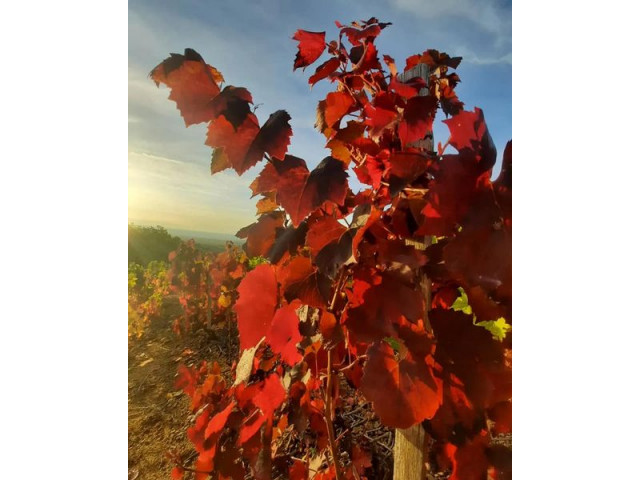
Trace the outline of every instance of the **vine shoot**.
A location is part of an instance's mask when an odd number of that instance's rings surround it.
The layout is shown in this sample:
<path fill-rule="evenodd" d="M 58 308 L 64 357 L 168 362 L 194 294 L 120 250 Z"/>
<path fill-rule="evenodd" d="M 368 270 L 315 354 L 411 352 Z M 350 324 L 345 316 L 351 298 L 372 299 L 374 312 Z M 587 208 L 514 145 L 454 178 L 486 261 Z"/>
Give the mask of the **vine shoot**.
<path fill-rule="evenodd" d="M 202 253 L 192 243 L 182 243 L 169 257 L 170 266 L 144 297 L 139 288 L 129 310 L 137 312 L 132 339 L 158 310 L 158 302 L 170 292 L 178 296 L 181 308 L 173 326 L 177 335 L 203 328 L 224 338 L 231 371 L 223 371 L 217 361 L 179 365 L 175 385 L 189 397 L 194 420 L 186 433 L 198 456 L 190 459 L 171 451 L 172 479 L 233 479 L 352 480 L 382 478 L 379 454 L 372 453 L 377 434 L 363 433 L 344 419 L 358 409 L 380 423 L 379 433 L 396 429 L 394 451 L 384 453 L 396 462 L 394 479 L 407 478 L 411 469 L 418 478 L 461 480 L 511 479 L 511 447 L 499 440 L 511 435 L 511 179 L 512 141 L 496 150 L 481 108 L 468 108 L 457 96 L 459 58 L 430 48 L 399 63 L 378 51 L 377 40 L 391 24 L 373 18 L 344 25 L 336 21 L 337 34 L 299 30 L 292 35 L 298 49 L 292 69 L 316 68 L 308 77 L 310 87 L 324 81 L 333 88 L 317 105 L 315 127 L 325 138 L 327 152 L 312 170 L 305 160 L 287 153 L 293 133 L 288 112 L 277 109 L 261 126 L 255 113 L 254 98 L 246 88 L 233 86 L 192 48 L 171 55 L 151 70 L 151 80 L 168 88 L 186 125 L 207 124 L 205 144 L 211 148 L 211 175 L 231 168 L 240 176 L 256 165 L 264 165 L 249 187 L 256 198 L 257 220 L 236 233 L 245 242 L 241 248 L 229 243 L 221 254 Z M 433 144 L 430 140 L 438 110 L 444 115 L 450 138 Z M 398 437 L 413 444 L 418 456 L 399 459 Z M 356 179 L 361 189 L 354 193 L 348 179 Z M 500 172 L 495 172 L 498 153 L 502 156 Z"/>

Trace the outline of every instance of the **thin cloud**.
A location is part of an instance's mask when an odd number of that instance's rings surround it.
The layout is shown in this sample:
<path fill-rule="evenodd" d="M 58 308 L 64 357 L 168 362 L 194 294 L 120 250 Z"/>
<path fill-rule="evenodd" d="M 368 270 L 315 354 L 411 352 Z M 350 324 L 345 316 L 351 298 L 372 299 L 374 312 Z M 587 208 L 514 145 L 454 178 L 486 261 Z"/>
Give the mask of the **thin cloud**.
<path fill-rule="evenodd" d="M 510 52 L 500 56 L 479 56 L 475 53 L 471 51 L 466 47 L 462 46 L 456 48 L 456 55 L 462 56 L 464 62 L 476 65 L 494 65 L 503 64 L 512 65 L 512 53 Z"/>
<path fill-rule="evenodd" d="M 255 199 L 250 199 L 249 184 L 264 165 L 260 164 L 239 178 L 232 170 L 209 175 L 211 148 L 204 145 L 206 125 L 194 125 L 186 129 L 174 102 L 168 100 L 169 90 L 165 87 L 157 88 L 148 76 L 150 70 L 172 52 L 181 53 L 185 47 L 194 48 L 210 63 L 222 71 L 228 84 L 247 87 L 259 107 L 256 113 L 262 124 L 276 109 L 286 109 L 291 115 L 294 134 L 288 153 L 304 158 L 311 170 L 329 151 L 324 148 L 326 139 L 313 128 L 316 103 L 334 86 L 319 84 L 310 91 L 306 80 L 313 70 L 292 72 L 296 47 L 290 36 L 296 28 L 327 30 L 328 35 L 337 35 L 332 20 L 346 21 L 373 16 L 395 23 L 380 41 L 381 50 L 394 56 L 399 63 L 407 56 L 431 47 L 464 57 L 465 63 L 480 65 L 511 64 L 511 3 L 502 6 L 497 1 L 479 2 L 456 0 L 441 3 L 413 0 L 356 0 L 347 3 L 331 0 L 321 4 L 305 4 L 263 0 L 255 2 L 204 4 L 159 3 L 143 0 L 129 5 L 129 152 L 130 219 L 160 224 L 173 228 L 232 233 L 255 220 Z M 474 84 L 474 77 L 464 76 L 464 85 L 479 85 L 474 92 L 488 90 L 485 84 Z M 485 105 L 484 97 L 463 98 L 467 104 Z M 511 80 L 491 77 L 493 83 Z M 493 72 L 489 69 L 472 69 L 474 76 L 479 70 Z M 504 116 L 502 109 L 495 114 Z"/>
<path fill-rule="evenodd" d="M 422 18 L 431 20 L 449 17 L 462 18 L 471 22 L 481 29 L 494 35 L 498 46 L 511 42 L 511 10 L 510 3 L 506 6 L 501 6 L 501 2 L 494 0 L 477 1 L 473 0 L 389 0 L 392 5 Z"/>
<path fill-rule="evenodd" d="M 148 223 L 158 223 L 169 227 L 199 230 L 205 229 L 213 232 L 232 233 L 255 220 L 255 200 L 251 200 L 249 185 L 252 177 L 238 177 L 234 172 L 222 172 L 211 176 L 206 166 L 148 153 L 129 151 L 129 218 L 133 221 Z"/>

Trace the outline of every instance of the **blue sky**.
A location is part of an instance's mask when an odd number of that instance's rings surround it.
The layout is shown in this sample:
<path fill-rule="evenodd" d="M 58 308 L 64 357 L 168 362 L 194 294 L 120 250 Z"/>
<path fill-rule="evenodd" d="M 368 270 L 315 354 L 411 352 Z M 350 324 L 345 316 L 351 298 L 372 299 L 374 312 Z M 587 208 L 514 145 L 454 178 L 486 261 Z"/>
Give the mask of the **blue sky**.
<path fill-rule="evenodd" d="M 297 28 L 327 32 L 327 41 L 338 37 L 335 19 L 344 23 L 373 16 L 392 25 L 383 31 L 377 42 L 379 52 L 391 55 L 401 69 L 407 56 L 433 48 L 464 58 L 457 71 L 462 80 L 456 91 L 468 110 L 476 106 L 483 109 L 488 126 L 500 155 L 512 132 L 511 2 L 459 0 L 439 1 L 393 0 L 300 2 L 287 0 L 215 2 L 209 1 L 158 2 L 129 0 L 129 69 L 129 220 L 141 224 L 159 224 L 169 228 L 231 233 L 254 221 L 256 199 L 250 199 L 249 184 L 262 168 L 259 164 L 239 178 L 231 169 L 211 176 L 209 170 L 211 149 L 204 145 L 206 125 L 196 125 L 186 128 L 173 102 L 167 100 L 168 88 L 158 88 L 148 77 L 149 71 L 172 52 L 182 53 L 186 46 L 195 49 L 212 65 L 222 72 L 227 84 L 249 88 L 258 107 L 256 114 L 262 123 L 276 109 L 286 109 L 292 116 L 293 135 L 289 153 L 302 157 L 312 169 L 327 153 L 323 136 L 313 128 L 316 104 L 330 89 L 328 82 L 320 82 L 310 91 L 307 80 L 315 68 L 315 64 L 305 71 L 292 71 L 297 44 L 290 38 Z M 434 127 L 435 141 L 446 141 L 448 130 L 438 120 Z"/>

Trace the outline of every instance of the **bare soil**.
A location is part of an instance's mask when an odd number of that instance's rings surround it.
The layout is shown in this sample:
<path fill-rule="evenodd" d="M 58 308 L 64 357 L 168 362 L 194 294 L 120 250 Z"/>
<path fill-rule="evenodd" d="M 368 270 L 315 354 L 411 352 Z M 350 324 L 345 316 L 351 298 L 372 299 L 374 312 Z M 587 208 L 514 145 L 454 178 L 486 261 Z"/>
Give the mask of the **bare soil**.
<path fill-rule="evenodd" d="M 173 449 L 189 462 L 197 455 L 186 435 L 186 430 L 192 423 L 189 398 L 174 388 L 175 377 L 179 363 L 198 363 L 205 359 L 218 361 L 223 369 L 228 370 L 226 359 L 205 332 L 201 331 L 181 337 L 176 336 L 171 329 L 170 319 L 180 313 L 180 307 L 177 298 L 170 297 L 165 303 L 162 318 L 152 322 L 141 338 L 130 340 L 128 356 L 128 387 L 129 399 L 128 420 L 129 480 L 139 479 L 144 480 L 169 479 L 173 464 L 165 454 Z"/>
<path fill-rule="evenodd" d="M 129 404 L 128 420 L 129 480 L 167 480 L 174 465 L 166 453 L 171 450 L 179 454 L 188 466 L 197 455 L 186 435 L 187 428 L 193 424 L 194 418 L 191 414 L 189 397 L 174 388 L 176 371 L 180 363 L 192 365 L 207 361 L 216 361 L 220 364 L 223 375 L 230 376 L 229 365 L 237 352 L 237 344 L 231 343 L 225 331 L 209 332 L 202 330 L 180 337 L 172 333 L 170 320 L 180 313 L 181 308 L 176 298 L 171 297 L 165 302 L 162 318 L 152 322 L 140 339 L 130 339 L 128 357 L 128 382 Z M 340 449 L 346 457 L 340 460 L 348 464 L 348 452 L 355 443 L 371 455 L 371 464 L 367 466 L 365 473 L 368 478 L 391 480 L 393 475 L 393 459 L 394 431 L 381 425 L 368 402 L 347 385 L 343 384 L 344 393 L 353 400 L 343 405 L 336 412 L 335 430 Z M 296 435 L 290 438 L 285 434 L 281 440 L 287 446 L 279 453 L 282 460 L 302 457 L 308 448 Z M 511 435 L 496 437 L 492 443 L 501 445 L 510 457 L 511 445 Z M 428 477 L 439 480 L 448 478 L 448 472 Z M 192 474 L 187 473 L 184 480 L 189 480 Z"/>

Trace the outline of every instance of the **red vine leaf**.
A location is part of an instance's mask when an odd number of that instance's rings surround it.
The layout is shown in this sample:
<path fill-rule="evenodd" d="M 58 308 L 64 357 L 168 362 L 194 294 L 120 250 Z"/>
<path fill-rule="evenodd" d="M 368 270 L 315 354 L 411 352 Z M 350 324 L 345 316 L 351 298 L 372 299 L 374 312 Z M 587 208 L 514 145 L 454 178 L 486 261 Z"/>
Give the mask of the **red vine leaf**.
<path fill-rule="evenodd" d="M 279 375 L 275 374 L 271 374 L 262 381 L 251 385 L 245 388 L 238 388 L 236 395 L 240 404 L 246 406 L 251 404 L 259 409 L 250 415 L 245 422 L 240 431 L 238 442 L 242 444 L 250 440 L 253 436 L 260 428 L 265 421 L 272 422 L 274 411 L 284 402 L 287 393 L 281 383 Z"/>
<path fill-rule="evenodd" d="M 449 309 L 460 294 L 456 288 L 450 286 L 446 286 L 439 289 L 433 294 L 432 303 L 432 308 L 436 308 Z"/>
<path fill-rule="evenodd" d="M 295 226 L 300 223 L 293 218 L 299 204 L 301 195 L 309 175 L 309 171 L 304 160 L 300 158 L 290 155 L 286 155 L 283 161 L 267 164 L 258 177 L 252 183 L 250 187 L 255 195 L 259 193 L 276 192 L 276 201 L 291 215 Z"/>
<path fill-rule="evenodd" d="M 321 333 L 325 344 L 329 347 L 337 345 L 340 341 L 344 339 L 341 326 L 337 321 L 337 320 L 333 313 L 323 309 L 321 313 L 319 324 L 320 333 Z"/>
<path fill-rule="evenodd" d="M 242 174 L 259 160 L 254 158 L 246 159 L 247 153 L 253 141 L 260 129 L 257 117 L 253 113 L 249 113 L 239 125 L 235 126 L 226 117 L 222 115 L 211 121 L 209 125 L 205 144 L 213 148 L 223 148 L 229 163 L 238 174 Z"/>
<path fill-rule="evenodd" d="M 276 239 L 271 248 L 267 254 L 267 257 L 273 265 L 278 263 L 284 254 L 288 251 L 290 255 L 295 255 L 300 247 L 304 246 L 304 241 L 307 230 L 307 222 L 303 220 L 297 228 L 291 225 L 286 228 L 279 228 L 276 234 Z"/>
<path fill-rule="evenodd" d="M 407 99 L 410 99 L 419 95 L 420 90 L 426 86 L 426 82 L 421 78 L 417 77 L 413 81 L 401 82 L 395 76 L 393 76 L 389 85 L 389 89 L 396 92 L 403 97 Z"/>
<path fill-rule="evenodd" d="M 353 240 L 356 233 L 356 229 L 348 229 L 336 240 L 326 245 L 315 257 L 315 262 L 320 273 L 330 278 L 335 278 L 340 268 L 347 263 L 353 263 L 354 259 L 352 258 Z"/>
<path fill-rule="evenodd" d="M 388 159 L 389 171 L 389 175 L 395 177 L 401 181 L 403 185 L 412 182 L 425 173 L 432 163 L 431 159 L 421 153 L 393 152 Z"/>
<path fill-rule="evenodd" d="M 224 80 L 221 74 L 213 67 L 207 65 L 199 54 L 188 47 L 183 55 L 174 53 L 153 69 L 150 74 L 156 85 L 162 83 L 171 89 L 169 99 L 175 101 L 178 108 L 187 126 L 208 121 L 214 117 L 214 110 L 210 102 L 220 93 L 219 84 Z"/>
<path fill-rule="evenodd" d="M 283 361 L 291 366 L 295 365 L 302 359 L 302 355 L 298 352 L 297 345 L 303 338 L 298 329 L 299 319 L 295 309 L 293 305 L 287 305 L 277 310 L 274 316 L 266 339 L 274 353 L 280 354 Z"/>
<path fill-rule="evenodd" d="M 405 108 L 403 116 L 398 126 L 398 135 L 404 147 L 414 142 L 424 139 L 427 133 L 431 131 L 433 122 L 438 104 L 436 98 L 432 96 L 416 96 L 409 99 Z"/>
<path fill-rule="evenodd" d="M 450 138 L 449 143 L 455 148 L 460 151 L 466 148 L 474 149 L 476 144 L 480 141 L 487 131 L 486 126 L 484 122 L 482 110 L 475 108 L 473 112 L 469 111 L 462 111 L 453 117 L 443 121 L 448 127 L 450 131 Z"/>
<path fill-rule="evenodd" d="M 463 230 L 460 235 L 447 245 L 444 250 L 444 259 L 448 269 L 454 278 L 458 278 L 469 292 L 478 285 L 487 294 L 491 295 L 496 292 L 505 300 L 509 301 L 511 296 L 512 275 L 511 250 L 511 234 L 503 229 L 497 230 L 490 225 L 484 228 L 468 231 Z M 471 302 L 482 315 L 481 320 L 496 320 L 495 314 L 503 317 L 507 312 L 500 310 L 499 305 L 492 305 L 490 298 L 485 298 L 480 291 L 474 290 Z"/>
<path fill-rule="evenodd" d="M 213 456 L 201 454 L 195 462 L 194 466 L 198 473 L 196 473 L 194 479 L 197 480 L 208 480 L 213 472 L 214 468 L 214 461 Z M 206 471 L 208 473 L 202 473 Z"/>
<path fill-rule="evenodd" d="M 178 377 L 175 383 L 175 387 L 182 390 L 189 396 L 193 396 L 194 393 L 197 386 L 197 382 L 199 377 L 198 373 L 196 369 L 191 367 L 187 367 L 182 364 L 178 366 Z"/>
<path fill-rule="evenodd" d="M 363 73 L 375 69 L 380 69 L 382 68 L 377 55 L 378 53 L 374 43 L 367 43 L 366 46 L 359 45 L 352 48 L 349 56 L 354 66 L 352 73 Z"/>
<path fill-rule="evenodd" d="M 395 62 L 395 60 L 390 56 L 385 54 L 384 56 L 383 54 L 383 59 L 389 68 L 390 73 L 394 78 L 397 74 L 397 68 Z"/>
<path fill-rule="evenodd" d="M 331 294 L 331 283 L 327 277 L 318 272 L 314 272 L 305 279 L 290 286 L 285 293 L 285 298 L 289 301 L 293 301 L 298 298 L 304 304 L 316 308 L 322 308 L 326 307 Z"/>
<path fill-rule="evenodd" d="M 282 291 L 287 291 L 291 285 L 301 282 L 314 272 L 315 270 L 311 262 L 310 258 L 301 255 L 297 255 L 289 260 L 280 264 L 276 268 L 276 276 L 279 284 L 281 285 Z"/>
<path fill-rule="evenodd" d="M 376 18 L 372 18 L 367 23 L 365 28 L 343 27 L 340 32 L 340 35 L 346 35 L 352 45 L 359 45 L 363 40 L 367 42 L 371 42 L 380 34 L 382 29 L 391 24 L 392 23 L 379 23 Z"/>
<path fill-rule="evenodd" d="M 270 212 L 261 216 L 258 221 L 248 226 L 243 228 L 236 233 L 236 237 L 241 238 L 247 238 L 245 247 L 248 257 L 266 256 L 274 244 L 278 229 L 284 225 L 284 214 L 281 212 Z"/>
<path fill-rule="evenodd" d="M 237 317 L 240 345 L 241 350 L 249 349 L 258 343 L 262 337 L 267 335 L 271 324 L 277 303 L 278 295 L 276 279 L 272 265 L 264 264 L 257 267 L 246 275 L 237 288 L 239 297 L 234 307 Z"/>
<path fill-rule="evenodd" d="M 287 212 L 290 216 L 294 226 L 298 226 L 307 215 L 328 201 L 343 206 L 347 191 L 347 174 L 344 169 L 344 163 L 331 157 L 327 157 L 310 173 L 304 160 L 287 154 L 283 161 L 267 164 L 261 173 L 251 185 L 254 194 L 276 191 L 276 200 Z"/>
<path fill-rule="evenodd" d="M 210 167 L 210 171 L 212 175 L 219 172 L 231 167 L 229 160 L 225 152 L 224 148 L 214 148 L 212 154 Z"/>
<path fill-rule="evenodd" d="M 453 470 L 449 479 L 452 480 L 464 480 L 485 478 L 489 464 L 485 451 L 489 445 L 489 439 L 486 431 L 481 431 L 472 441 L 461 446 L 457 446 L 450 443 L 445 446 L 445 452 L 452 462 Z"/>
<path fill-rule="evenodd" d="M 352 449 L 351 458 L 353 465 L 357 471 L 360 475 L 364 475 L 366 468 L 372 467 L 371 458 L 371 454 L 361 449 L 358 445 L 354 445 Z"/>
<path fill-rule="evenodd" d="M 489 173 L 481 170 L 469 155 L 445 155 L 439 163 L 434 174 L 435 178 L 430 185 L 426 204 L 421 212 L 424 217 L 424 222 L 416 234 L 423 235 L 451 236 L 466 214 L 479 182 L 488 180 Z"/>
<path fill-rule="evenodd" d="M 276 209 L 278 205 L 275 200 L 275 192 L 268 192 L 256 203 L 257 215 L 271 212 Z"/>
<path fill-rule="evenodd" d="M 229 164 L 235 169 L 237 173 L 241 174 L 261 160 L 266 153 L 278 158 L 283 158 L 286 153 L 292 131 L 289 124 L 290 116 L 286 111 L 280 110 L 273 113 L 261 129 L 254 113 L 248 113 L 239 125 L 235 125 L 223 115 L 219 116 L 210 123 L 205 144 L 214 148 L 223 148 Z"/>
<path fill-rule="evenodd" d="M 498 403 L 491 408 L 488 413 L 489 418 L 495 422 L 492 431 L 495 433 L 502 434 L 511 433 L 512 429 L 512 401 L 505 401 Z"/>
<path fill-rule="evenodd" d="M 410 285 L 405 284 L 390 275 L 370 274 L 365 271 L 355 273 L 352 293 L 348 292 L 350 308 L 345 312 L 345 324 L 360 342 L 373 342 L 388 336 L 396 336 L 398 326 L 407 320 L 413 324 L 423 318 L 425 309 L 424 297 L 421 292 Z"/>
<path fill-rule="evenodd" d="M 340 91 L 338 92 L 333 92 L 328 94 L 326 98 L 326 103 L 324 107 L 324 119 L 328 127 L 332 127 L 342 119 L 352 108 L 354 104 L 353 96 L 345 92 Z"/>
<path fill-rule="evenodd" d="M 341 63 L 339 59 L 334 57 L 330 59 L 321 65 L 317 68 L 315 74 L 309 78 L 308 83 L 313 86 L 319 81 L 329 76 L 334 73 Z"/>
<path fill-rule="evenodd" d="M 247 157 L 261 159 L 265 153 L 277 159 L 283 159 L 290 143 L 290 138 L 293 134 L 289 122 L 291 119 L 290 115 L 284 110 L 278 110 L 270 115 L 269 119 L 265 122 L 252 144 Z"/>
<path fill-rule="evenodd" d="M 197 451 L 201 454 L 205 454 L 205 452 L 209 452 L 208 455 L 211 456 L 215 453 L 215 442 L 207 442 L 204 437 L 204 433 L 210 417 L 211 412 L 214 408 L 210 405 L 208 405 L 195 420 L 195 424 L 187 429 L 187 435 Z"/>
<path fill-rule="evenodd" d="M 348 175 L 342 162 L 331 157 L 325 157 L 315 169 L 310 174 L 301 195 L 297 213 L 298 223 L 292 218 L 293 224 L 298 224 L 304 216 L 323 205 L 327 201 L 332 202 L 339 206 L 343 205 L 347 192 L 348 187 L 347 180 Z"/>
<path fill-rule="evenodd" d="M 375 98 L 373 102 L 365 105 L 364 110 L 366 117 L 365 124 L 370 127 L 369 131 L 371 136 L 375 138 L 379 137 L 385 129 L 391 128 L 398 121 L 398 113 L 395 107 L 395 101 L 392 95 L 388 93 L 379 93 Z"/>
<path fill-rule="evenodd" d="M 235 402 L 232 401 L 227 407 L 215 415 L 211 419 L 207 425 L 204 435 L 204 439 L 208 439 L 213 435 L 218 434 L 224 427 L 229 416 L 231 412 L 235 406 Z"/>
<path fill-rule="evenodd" d="M 328 244 L 339 239 L 342 234 L 348 229 L 331 216 L 322 216 L 314 219 L 310 219 L 308 231 L 306 237 L 306 244 L 314 257 Z"/>
<path fill-rule="evenodd" d="M 240 428 L 240 431 L 238 437 L 238 444 L 243 445 L 250 441 L 257 433 L 260 429 L 264 423 L 266 419 L 264 415 L 258 410 L 254 410 L 250 416 L 248 416 Z"/>
<path fill-rule="evenodd" d="M 407 352 L 405 357 L 398 361 L 394 354 L 394 350 L 385 342 L 378 342 L 369 347 L 360 388 L 367 399 L 373 402 L 373 408 L 383 424 L 393 428 L 407 428 L 422 421 L 433 417 L 442 402 L 442 382 L 434 377 L 432 373 L 432 368 L 425 359 L 413 358 L 411 354 Z"/>
<path fill-rule="evenodd" d="M 183 468 L 179 466 L 176 466 L 172 469 L 171 474 L 171 479 L 174 480 L 183 480 L 183 477 L 185 472 Z"/>
<path fill-rule="evenodd" d="M 293 464 L 289 468 L 289 476 L 290 480 L 307 480 L 309 471 L 308 470 L 307 463 L 300 460 L 294 459 Z"/>
<path fill-rule="evenodd" d="M 294 64 L 294 71 L 298 68 L 303 67 L 303 69 L 317 60 L 321 56 L 325 49 L 325 32 L 313 32 L 302 30 L 297 30 L 291 39 L 298 41 L 298 50 Z"/>
<path fill-rule="evenodd" d="M 244 120 L 251 111 L 249 104 L 253 103 L 252 97 L 250 93 L 246 88 L 233 86 L 229 85 L 224 88 L 220 94 L 211 101 L 210 105 L 213 111 L 213 118 L 223 114 L 229 122 L 237 128 Z"/>
<path fill-rule="evenodd" d="M 451 57 L 447 54 L 434 49 L 429 49 L 421 54 L 417 54 L 407 58 L 404 71 L 407 71 L 422 62 L 433 69 L 439 66 L 444 66 L 456 69 L 461 61 L 463 57 Z"/>

